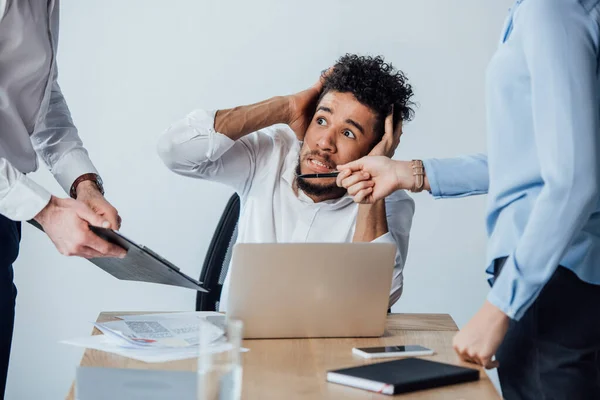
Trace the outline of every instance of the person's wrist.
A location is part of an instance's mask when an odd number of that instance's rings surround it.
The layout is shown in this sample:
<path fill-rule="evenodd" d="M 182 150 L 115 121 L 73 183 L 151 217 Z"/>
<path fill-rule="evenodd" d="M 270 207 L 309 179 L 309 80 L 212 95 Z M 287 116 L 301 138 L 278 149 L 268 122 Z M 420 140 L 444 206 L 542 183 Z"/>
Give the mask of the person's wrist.
<path fill-rule="evenodd" d="M 56 206 L 57 200 L 56 196 L 51 196 L 50 200 L 47 204 L 33 219 L 34 220 L 41 225 L 44 226 L 47 221 L 48 216 Z"/>
<path fill-rule="evenodd" d="M 96 192 L 100 193 L 100 191 L 98 187 L 94 181 L 91 181 L 87 180 L 89 181 L 84 181 L 78 184 L 77 188 L 76 188 L 75 192 L 78 198 L 83 194 L 86 193 L 91 193 Z"/>
<path fill-rule="evenodd" d="M 395 165 L 394 169 L 396 181 L 396 190 L 410 190 L 413 186 L 414 181 L 414 177 L 412 173 L 412 168 L 410 162 L 404 161 L 394 161 Z"/>
<path fill-rule="evenodd" d="M 412 161 L 395 161 L 396 165 L 395 170 L 397 185 L 396 190 L 409 190 L 413 192 L 431 191 L 430 185 L 425 168 L 419 160 Z M 418 187 L 417 180 L 418 179 L 417 175 L 422 176 L 422 183 L 420 187 Z"/>
<path fill-rule="evenodd" d="M 507 314 L 498 307 L 492 303 L 488 300 L 486 300 L 482 308 L 490 315 L 494 315 L 497 319 L 505 320 L 510 319 Z"/>
<path fill-rule="evenodd" d="M 69 194 L 71 198 L 77 199 L 81 193 L 94 194 L 98 193 L 104 195 L 103 185 L 102 180 L 98 174 L 92 173 L 88 173 L 82 175 L 76 179 L 72 186 Z"/>
<path fill-rule="evenodd" d="M 286 95 L 288 96 L 283 96 L 278 100 L 282 102 L 282 111 L 283 109 L 282 117 L 280 122 L 289 125 L 293 122 L 294 111 L 296 104 L 295 95 Z"/>

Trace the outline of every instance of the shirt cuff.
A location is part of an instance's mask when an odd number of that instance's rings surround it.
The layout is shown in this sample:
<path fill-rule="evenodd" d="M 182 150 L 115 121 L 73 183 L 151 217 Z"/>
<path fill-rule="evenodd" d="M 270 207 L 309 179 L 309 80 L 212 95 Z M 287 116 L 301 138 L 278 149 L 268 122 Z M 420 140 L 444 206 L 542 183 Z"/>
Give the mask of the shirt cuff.
<path fill-rule="evenodd" d="M 26 221 L 35 217 L 49 202 L 51 198 L 51 194 L 35 182 L 23 174 L 20 174 L 12 187 L 0 202 L 0 214 L 14 221 Z"/>
<path fill-rule="evenodd" d="M 81 148 L 79 149 L 73 149 L 62 156 L 52 167 L 52 172 L 55 178 L 68 195 L 70 192 L 71 186 L 79 176 L 89 173 L 99 174 L 90 159 L 86 150 Z"/>
<path fill-rule="evenodd" d="M 441 198 L 442 195 L 434 165 L 434 159 L 425 159 L 427 160 L 422 160 L 426 176 L 429 182 L 430 188 L 430 193 L 436 198 Z"/>
<path fill-rule="evenodd" d="M 517 263 L 513 253 L 505 262 L 499 275 L 495 280 L 492 288 L 487 297 L 487 300 L 501 310 L 511 319 L 518 320 L 522 317 L 537 297 L 542 287 L 535 287 L 527 283 Z"/>

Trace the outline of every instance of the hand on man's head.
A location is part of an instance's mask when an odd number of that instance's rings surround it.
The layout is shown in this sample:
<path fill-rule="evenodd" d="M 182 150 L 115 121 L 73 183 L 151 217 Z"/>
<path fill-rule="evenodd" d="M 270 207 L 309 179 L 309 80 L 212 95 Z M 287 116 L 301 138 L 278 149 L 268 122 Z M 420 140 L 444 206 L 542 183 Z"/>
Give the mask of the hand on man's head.
<path fill-rule="evenodd" d="M 306 132 L 313 118 L 319 97 L 323 89 L 324 80 L 327 75 L 331 73 L 332 67 L 323 72 L 317 81 L 309 88 L 293 95 L 287 96 L 289 105 L 288 120 L 288 124 L 295 133 L 299 141 L 303 141 Z"/>
<path fill-rule="evenodd" d="M 402 134 L 403 125 L 402 120 L 397 122 L 393 120 L 394 110 L 392 105 L 392 111 L 386 116 L 384 127 L 384 134 L 380 142 L 373 148 L 369 154 L 371 156 L 384 156 L 392 158 L 400 142 L 400 138 Z"/>

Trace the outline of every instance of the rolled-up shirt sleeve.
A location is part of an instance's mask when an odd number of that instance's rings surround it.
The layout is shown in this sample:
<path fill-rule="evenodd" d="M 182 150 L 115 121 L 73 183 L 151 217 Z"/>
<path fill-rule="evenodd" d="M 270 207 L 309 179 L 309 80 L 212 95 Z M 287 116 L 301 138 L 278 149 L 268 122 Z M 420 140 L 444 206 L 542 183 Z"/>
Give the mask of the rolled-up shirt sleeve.
<path fill-rule="evenodd" d="M 269 154 L 273 147 L 273 137 L 260 131 L 247 135 L 236 141 L 214 129 L 216 111 L 195 110 L 170 126 L 161 137 L 158 142 L 157 149 L 159 155 L 167 167 L 177 174 L 221 183 L 231 187 L 242 196 L 250 189 L 260 154 Z"/>

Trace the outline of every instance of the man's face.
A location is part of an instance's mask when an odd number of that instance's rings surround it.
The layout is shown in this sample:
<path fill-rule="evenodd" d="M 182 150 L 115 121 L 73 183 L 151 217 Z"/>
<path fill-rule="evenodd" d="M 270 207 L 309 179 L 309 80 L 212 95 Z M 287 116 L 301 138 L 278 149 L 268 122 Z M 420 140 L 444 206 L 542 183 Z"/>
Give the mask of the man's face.
<path fill-rule="evenodd" d="M 316 112 L 306 132 L 302 149 L 300 150 L 299 162 L 296 173 L 301 174 L 325 173 L 335 171 L 337 165 L 344 164 L 367 155 L 378 137 L 375 132 L 376 115 L 371 109 L 361 103 L 350 93 L 343 93 L 329 90 L 323 97 L 317 107 Z M 344 195 L 345 189 L 336 187 L 335 178 L 310 178 L 308 179 L 298 179 L 298 187 L 310 195 L 338 197 Z"/>

